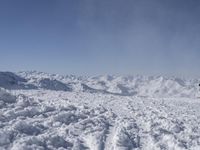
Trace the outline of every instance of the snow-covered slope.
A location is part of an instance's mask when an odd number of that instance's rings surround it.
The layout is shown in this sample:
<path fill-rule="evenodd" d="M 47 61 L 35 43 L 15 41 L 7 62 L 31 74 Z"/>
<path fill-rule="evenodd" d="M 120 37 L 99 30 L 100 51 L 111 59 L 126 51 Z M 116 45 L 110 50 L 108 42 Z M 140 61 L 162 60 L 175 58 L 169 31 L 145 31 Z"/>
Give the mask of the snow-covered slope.
<path fill-rule="evenodd" d="M 0 149 L 4 150 L 107 150 L 200 150 L 200 100 L 194 96 L 198 93 L 197 79 L 189 80 L 172 77 L 168 78 L 159 76 L 148 77 L 142 76 L 127 76 L 129 77 L 115 76 L 81 77 L 54 75 L 44 73 L 32 72 L 21 72 L 16 74 L 7 72 L 1 74 L 0 103 Z M 13 79 L 15 84 L 9 84 Z M 26 88 L 29 85 L 35 88 Z"/>
<path fill-rule="evenodd" d="M 0 72 L 0 87 L 2 87 L 8 89 L 21 89 L 36 88 L 32 85 L 26 84 L 27 80 L 19 76 L 14 73 L 10 72 Z"/>
<path fill-rule="evenodd" d="M 63 90 L 72 91 L 70 90 L 78 91 L 93 92 L 108 94 L 127 96 L 131 96 L 154 97 L 196 97 L 196 93 L 198 92 L 198 79 L 185 79 L 174 77 L 150 76 L 112 76 L 104 75 L 106 76 L 88 77 L 77 77 L 72 75 L 70 76 L 64 76 L 39 72 L 21 72 L 17 74 L 29 82 L 28 83 L 33 85 L 39 88 L 54 90 Z M 46 84 L 43 86 L 42 84 Z"/>

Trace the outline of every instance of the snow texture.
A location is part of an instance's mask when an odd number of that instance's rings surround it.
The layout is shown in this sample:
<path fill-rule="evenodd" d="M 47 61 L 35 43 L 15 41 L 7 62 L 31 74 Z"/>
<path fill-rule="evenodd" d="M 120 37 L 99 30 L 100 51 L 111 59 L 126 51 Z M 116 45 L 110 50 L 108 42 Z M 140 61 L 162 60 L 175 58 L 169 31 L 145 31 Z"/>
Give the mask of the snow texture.
<path fill-rule="evenodd" d="M 168 78 L 159 76 L 160 77 L 128 76 L 129 77 L 113 76 L 82 77 L 54 75 L 38 72 L 21 72 L 16 74 L 8 72 L 0 72 L 0 149 L 5 150 L 105 150 L 200 150 L 200 101 L 196 96 L 198 92 L 198 79 L 184 79 L 173 77 Z"/>

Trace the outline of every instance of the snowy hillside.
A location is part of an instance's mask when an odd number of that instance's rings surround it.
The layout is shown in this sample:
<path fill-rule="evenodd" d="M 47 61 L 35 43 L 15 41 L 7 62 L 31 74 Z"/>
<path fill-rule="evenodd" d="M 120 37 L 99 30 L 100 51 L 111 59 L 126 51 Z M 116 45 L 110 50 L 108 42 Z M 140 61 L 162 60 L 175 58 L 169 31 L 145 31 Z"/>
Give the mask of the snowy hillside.
<path fill-rule="evenodd" d="M 40 72 L 22 72 L 16 73 L 4 72 L 0 72 L 0 149 L 10 150 L 62 150 L 66 149 L 71 150 L 150 150 L 200 150 L 200 99 L 197 98 L 198 92 L 198 79 L 185 79 L 174 77 L 170 77 L 154 76 L 150 77 L 142 76 L 111 76 L 83 77 L 54 75 Z"/>
<path fill-rule="evenodd" d="M 19 77 L 27 80 L 27 84 L 39 88 L 54 90 L 64 90 L 71 91 L 69 90 L 78 91 L 83 91 L 95 93 L 101 93 L 114 95 L 129 96 L 152 97 L 196 97 L 196 93 L 198 92 L 198 79 L 185 79 L 174 77 L 150 76 L 112 76 L 104 75 L 106 76 L 88 77 L 77 77 L 72 75 L 70 76 L 64 76 L 53 74 L 49 74 L 40 72 L 36 72 L 22 72 L 18 73 Z M 49 85 L 43 85 L 47 83 Z"/>

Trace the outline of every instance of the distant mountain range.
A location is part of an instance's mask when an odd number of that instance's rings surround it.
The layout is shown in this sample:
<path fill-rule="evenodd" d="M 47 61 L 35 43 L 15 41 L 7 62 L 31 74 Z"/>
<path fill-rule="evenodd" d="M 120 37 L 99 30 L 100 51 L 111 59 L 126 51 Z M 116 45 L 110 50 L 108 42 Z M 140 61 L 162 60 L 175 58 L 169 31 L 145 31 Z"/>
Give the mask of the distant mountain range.
<path fill-rule="evenodd" d="M 10 72 L 0 72 L 0 87 L 5 89 L 12 90 L 26 90 L 33 89 L 37 90 L 41 89 L 59 91 L 71 92 L 76 91 L 94 93 L 111 94 L 115 95 L 128 96 L 155 97 L 195 97 L 198 92 L 198 79 L 184 79 L 176 77 L 151 76 L 113 76 L 109 75 L 92 77 L 87 77 L 70 75 L 64 76 L 56 74 L 51 74 L 40 72 L 32 71 L 26 72 L 20 72 L 16 73 Z"/>

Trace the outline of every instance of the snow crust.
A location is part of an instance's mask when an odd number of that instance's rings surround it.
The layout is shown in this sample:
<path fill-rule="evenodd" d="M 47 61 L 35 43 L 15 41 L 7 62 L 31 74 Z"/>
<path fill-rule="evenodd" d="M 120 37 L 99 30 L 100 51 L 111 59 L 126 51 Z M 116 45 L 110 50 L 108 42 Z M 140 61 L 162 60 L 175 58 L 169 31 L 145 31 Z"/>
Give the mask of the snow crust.
<path fill-rule="evenodd" d="M 130 77 L 112 76 L 84 77 L 53 75 L 39 72 L 24 72 L 16 73 L 0 72 L 0 149 L 4 150 L 62 150 L 66 149 L 71 150 L 104 150 L 195 150 L 200 150 L 200 100 L 195 96 L 198 92 L 198 79 L 183 79 L 175 77 L 168 78 L 159 76 L 160 77 L 128 76 Z"/>

